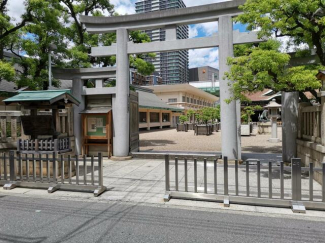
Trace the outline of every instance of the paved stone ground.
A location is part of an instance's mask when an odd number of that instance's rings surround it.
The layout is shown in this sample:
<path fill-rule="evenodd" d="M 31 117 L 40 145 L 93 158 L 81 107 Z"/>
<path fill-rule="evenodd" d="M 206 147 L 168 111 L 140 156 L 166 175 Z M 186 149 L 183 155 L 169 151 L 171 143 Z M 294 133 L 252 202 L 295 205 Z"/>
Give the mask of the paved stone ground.
<path fill-rule="evenodd" d="M 194 201 L 173 199 L 167 203 L 162 202 L 165 191 L 164 160 L 156 160 L 134 159 L 127 161 L 118 161 L 104 160 L 104 185 L 108 187 L 108 190 L 96 199 L 91 193 L 58 191 L 52 194 L 48 194 L 46 190 L 31 189 L 23 188 L 16 188 L 10 191 L 0 190 L 0 194 L 20 195 L 21 196 L 36 197 L 70 200 L 76 200 L 96 202 L 107 202 L 111 201 L 137 203 L 137 204 L 164 205 L 175 207 L 190 207 L 196 210 L 203 208 L 229 210 L 224 208 L 220 203 Z M 231 204 L 230 210 L 236 210 L 256 212 L 292 214 L 291 209 L 285 209 L 240 205 Z M 239 187 L 240 195 L 246 195 L 246 172 L 245 168 L 239 168 Z M 262 197 L 268 198 L 268 174 L 267 169 L 263 169 L 261 173 Z M 279 172 L 273 172 L 272 176 L 273 198 L 279 198 Z M 256 196 L 256 183 L 257 179 L 255 170 L 250 170 L 250 192 L 251 196 Z M 208 193 L 213 193 L 213 164 L 208 162 Z M 199 192 L 203 192 L 203 162 L 198 162 L 198 187 Z M 182 161 L 179 161 L 179 190 L 184 192 L 184 165 Z M 189 162 L 188 171 L 189 191 L 193 191 L 194 178 L 193 162 Z M 218 165 L 218 193 L 223 194 L 223 164 Z M 234 195 L 235 189 L 234 168 L 229 168 L 229 193 Z M 285 172 L 285 197 L 289 199 L 291 187 L 290 172 Z M 309 185 L 308 178 L 303 176 L 302 183 L 303 195 L 303 199 L 308 199 L 309 193 L 308 189 Z M 316 182 L 314 182 L 314 189 L 315 201 L 321 201 L 321 186 Z M 170 167 L 171 175 L 171 190 L 175 189 L 174 165 L 172 162 Z M 315 215 L 325 217 L 325 212 L 320 212 L 308 210 L 307 215 Z"/>
<path fill-rule="evenodd" d="M 140 151 L 177 151 L 208 152 L 212 152 L 221 151 L 221 132 L 215 132 L 209 136 L 195 136 L 194 131 L 182 132 L 177 132 L 176 129 L 157 129 L 149 131 L 140 131 Z M 255 136 L 242 136 L 242 152 L 261 153 L 281 153 L 282 149 L 282 142 L 277 143 L 273 143 L 267 142 L 271 135 L 259 135 Z M 278 137 L 281 138 L 281 128 L 279 128 L 278 133 Z"/>

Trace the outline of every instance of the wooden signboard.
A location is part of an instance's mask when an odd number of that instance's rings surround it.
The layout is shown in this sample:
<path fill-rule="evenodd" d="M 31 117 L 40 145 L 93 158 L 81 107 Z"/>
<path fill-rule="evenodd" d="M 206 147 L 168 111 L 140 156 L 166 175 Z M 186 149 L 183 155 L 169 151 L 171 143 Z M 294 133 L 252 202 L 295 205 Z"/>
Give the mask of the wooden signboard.
<path fill-rule="evenodd" d="M 89 146 L 101 146 L 106 147 L 109 155 L 109 157 L 112 153 L 112 112 L 109 112 L 105 114 L 82 114 L 83 126 L 83 153 L 87 155 L 89 154 Z M 103 148 L 103 152 L 107 151 Z"/>
<path fill-rule="evenodd" d="M 90 116 L 87 116 L 86 123 L 87 135 L 89 138 L 92 137 L 99 137 L 106 138 L 107 136 L 107 115 L 94 115 Z"/>

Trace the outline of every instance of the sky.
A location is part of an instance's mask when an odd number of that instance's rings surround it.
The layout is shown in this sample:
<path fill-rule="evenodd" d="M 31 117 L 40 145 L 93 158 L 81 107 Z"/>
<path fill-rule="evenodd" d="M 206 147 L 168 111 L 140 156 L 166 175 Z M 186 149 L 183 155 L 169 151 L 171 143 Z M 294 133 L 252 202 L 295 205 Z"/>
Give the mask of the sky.
<path fill-rule="evenodd" d="M 218 48 L 209 48 L 207 49 L 201 49 L 189 50 L 189 68 L 204 66 L 211 66 L 217 68 L 219 68 L 218 58 L 219 56 Z M 216 34 L 218 30 L 218 22 L 211 22 L 207 23 L 193 25 L 189 26 L 189 38 L 195 38 L 209 36 Z M 135 3 L 139 0 L 112 0 L 110 1 L 115 7 L 115 11 L 121 15 L 128 14 L 135 14 Z M 21 15 L 24 11 L 22 4 L 21 5 L 22 0 L 10 0 L 8 10 L 9 8 L 9 15 L 19 22 Z M 183 0 L 187 7 L 215 3 L 225 1 L 223 0 Z M 235 24 L 233 29 L 238 29 L 241 31 L 245 31 L 245 26 L 239 24 Z"/>

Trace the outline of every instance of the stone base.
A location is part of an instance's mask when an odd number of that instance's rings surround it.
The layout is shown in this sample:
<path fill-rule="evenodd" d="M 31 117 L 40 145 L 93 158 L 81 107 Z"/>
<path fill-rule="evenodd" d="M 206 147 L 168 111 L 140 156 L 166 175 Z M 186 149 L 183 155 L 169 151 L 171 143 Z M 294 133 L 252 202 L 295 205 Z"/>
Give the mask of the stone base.
<path fill-rule="evenodd" d="M 132 156 L 121 157 L 115 156 L 111 156 L 110 159 L 114 161 L 122 161 L 131 160 L 132 158 Z"/>
<path fill-rule="evenodd" d="M 271 138 L 267 140 L 272 143 L 277 143 L 281 141 L 279 138 Z"/>

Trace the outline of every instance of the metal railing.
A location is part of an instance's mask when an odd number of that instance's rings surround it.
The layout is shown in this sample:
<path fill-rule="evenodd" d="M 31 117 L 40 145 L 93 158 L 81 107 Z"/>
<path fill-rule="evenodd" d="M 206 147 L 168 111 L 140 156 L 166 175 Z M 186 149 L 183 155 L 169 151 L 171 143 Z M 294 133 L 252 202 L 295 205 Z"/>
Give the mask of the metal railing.
<path fill-rule="evenodd" d="M 291 207 L 294 212 L 305 212 L 305 209 L 316 209 L 325 210 L 325 163 L 322 164 L 322 168 L 315 168 L 312 162 L 308 167 L 301 167 L 301 159 L 292 159 L 291 166 L 285 166 L 285 162 L 261 162 L 257 160 L 252 161 L 248 161 L 244 164 L 239 164 L 237 160 L 233 164 L 229 164 L 226 156 L 222 160 L 216 157 L 212 162 L 205 159 L 200 161 L 196 159 L 190 161 L 186 158 L 180 160 L 176 157 L 173 163 L 170 162 L 170 158 L 168 154 L 165 155 L 165 185 L 166 193 L 164 198 L 166 202 L 171 198 L 202 200 L 223 202 L 226 207 L 231 203 L 245 204 L 266 206 Z M 315 173 L 321 174 L 322 178 L 322 185 L 317 183 L 314 179 Z"/>
<path fill-rule="evenodd" d="M 10 190 L 16 187 L 39 188 L 47 188 L 49 193 L 59 190 L 90 191 L 94 192 L 95 197 L 99 195 L 107 189 L 103 184 L 103 162 L 101 153 L 99 153 L 97 159 L 93 156 L 89 158 L 84 157 L 80 158 L 77 156 L 71 157 L 69 154 L 66 158 L 62 155 L 58 156 L 54 151 L 51 155 L 48 154 L 35 156 L 35 154 L 19 154 L 17 156 L 15 151 L 11 151 L 8 153 L 3 153 L 0 158 L 0 185 L 4 185 L 4 189 Z"/>

